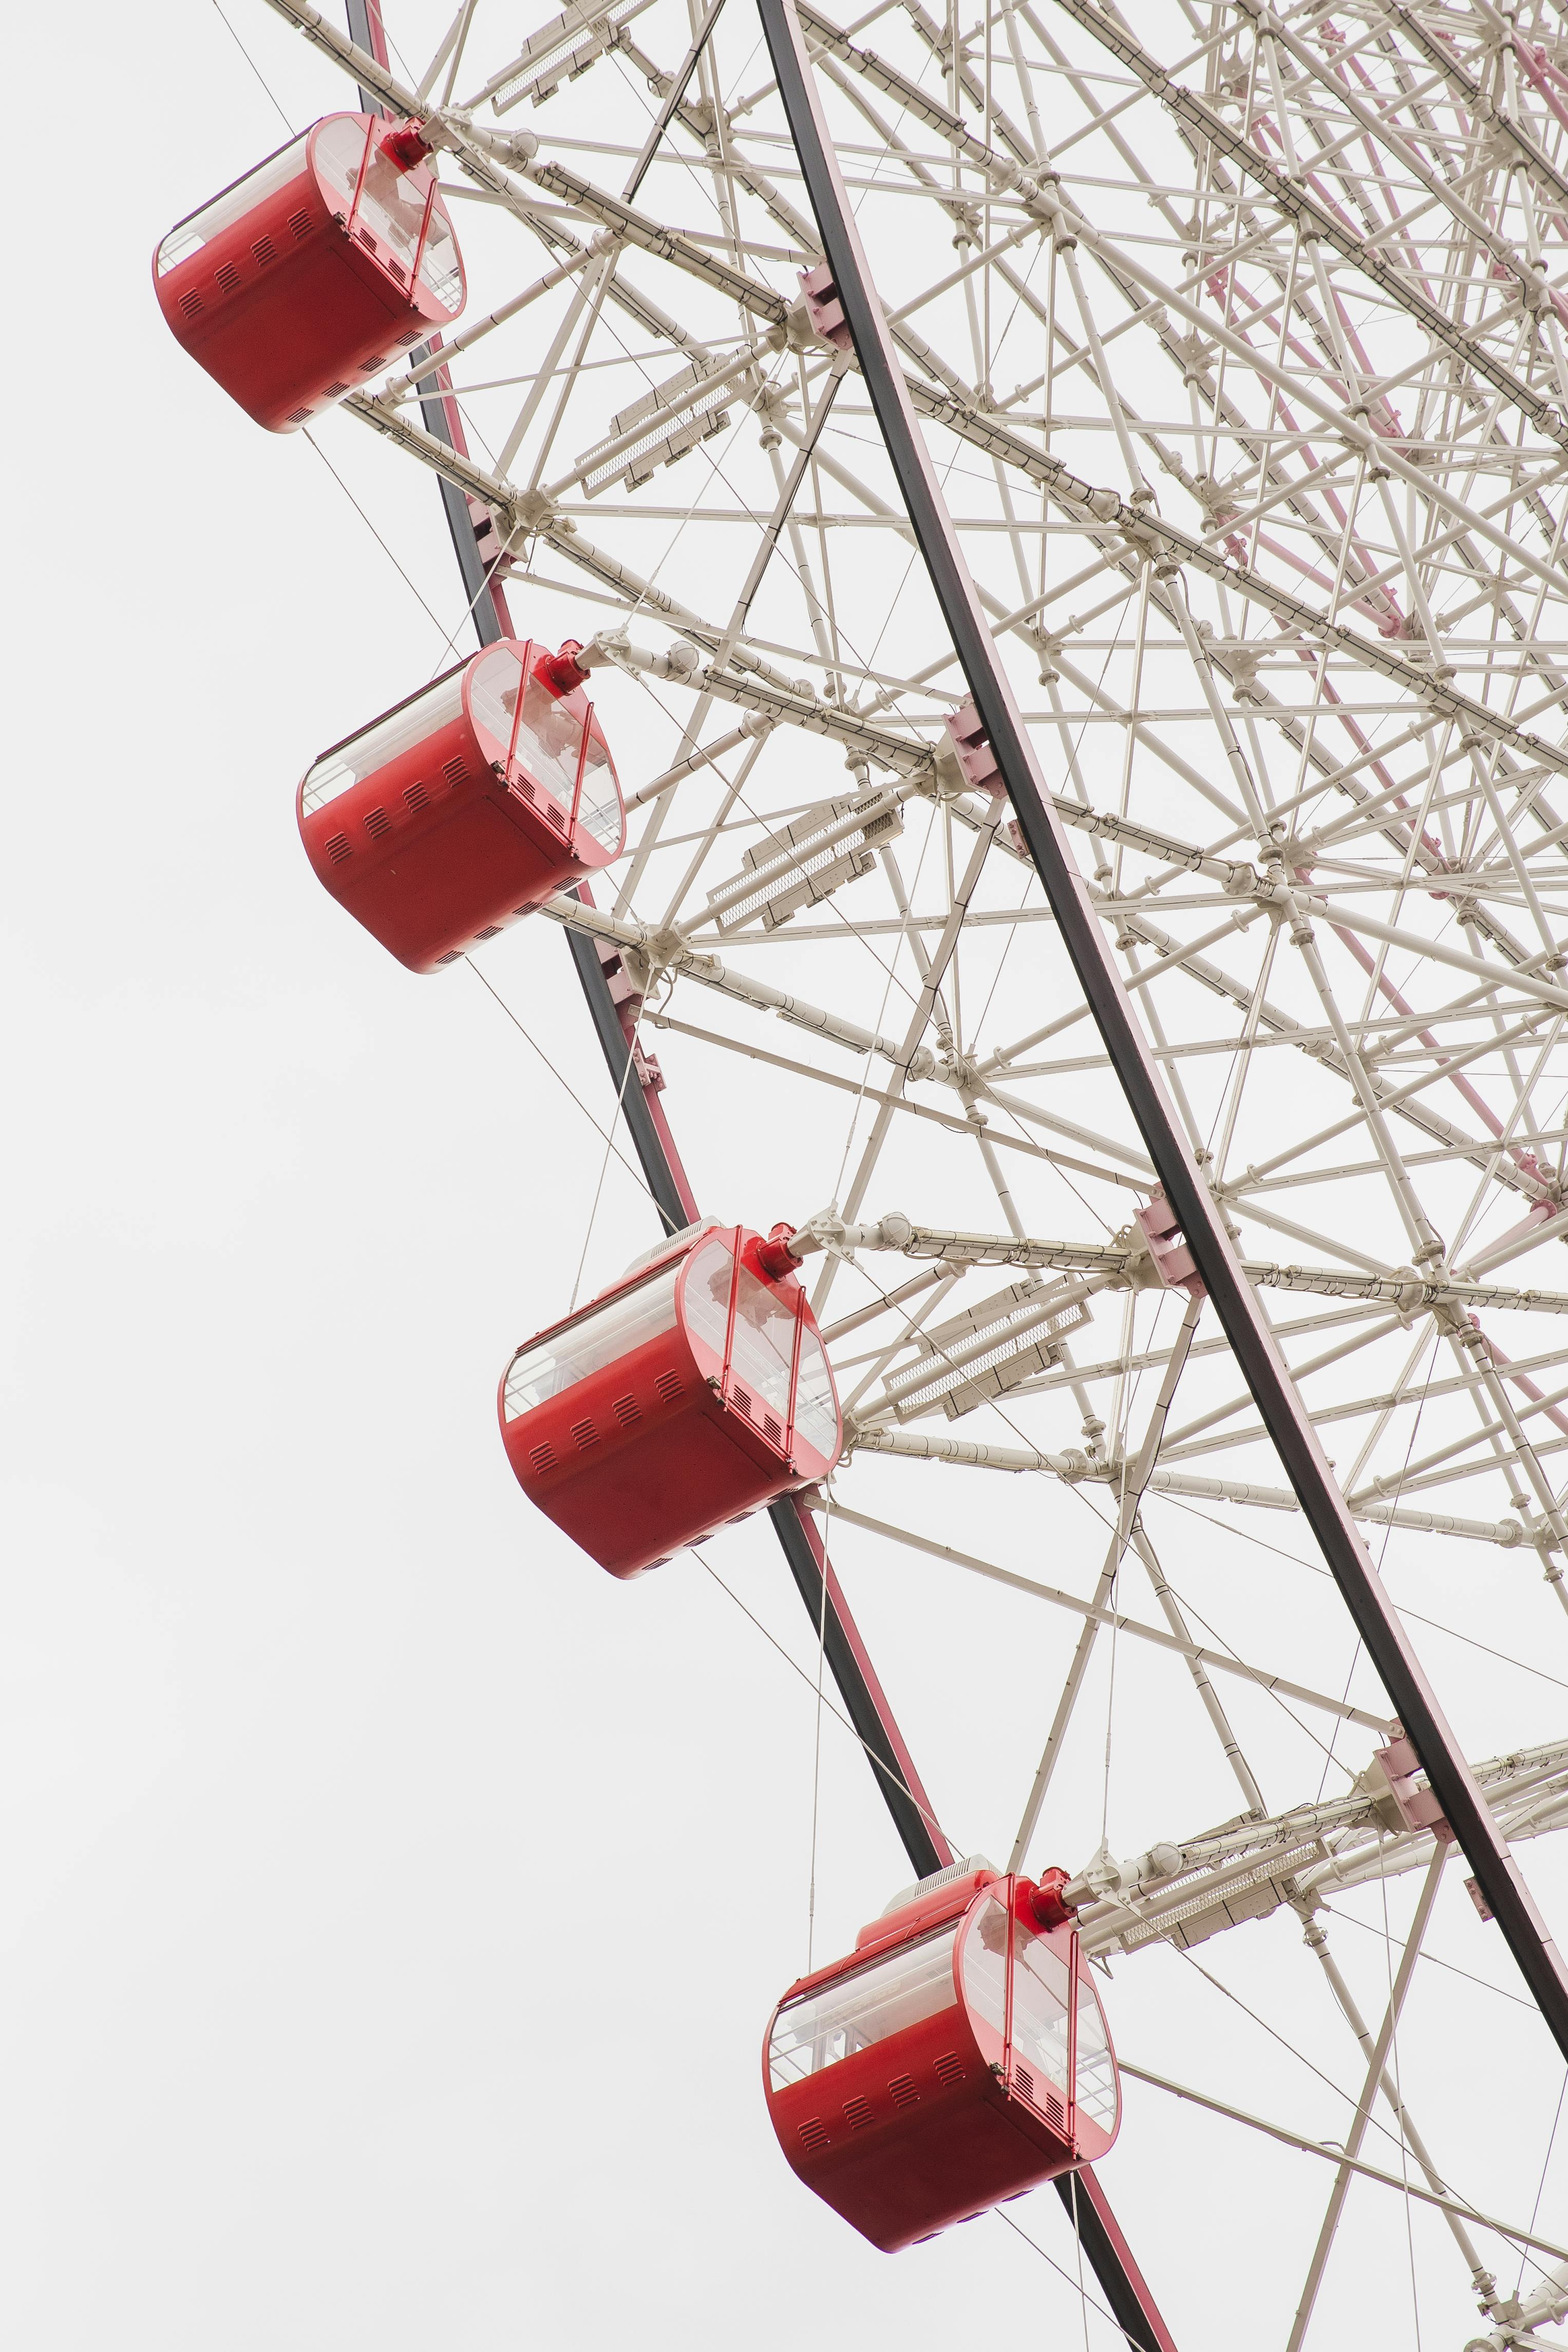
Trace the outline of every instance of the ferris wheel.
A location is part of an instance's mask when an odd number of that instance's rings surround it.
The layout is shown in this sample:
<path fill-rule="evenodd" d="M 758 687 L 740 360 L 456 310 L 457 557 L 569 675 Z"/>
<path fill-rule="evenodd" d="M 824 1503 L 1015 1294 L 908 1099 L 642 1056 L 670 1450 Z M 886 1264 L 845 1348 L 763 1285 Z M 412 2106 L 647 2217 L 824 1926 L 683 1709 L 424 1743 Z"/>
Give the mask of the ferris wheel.
<path fill-rule="evenodd" d="M 1568 31 L 1544 5 L 1114 7 L 1107 0 L 886 1 L 843 20 L 810 0 L 583 0 L 526 32 L 500 0 L 466 0 L 426 37 L 353 0 L 341 25 L 302 0 L 270 0 L 319 52 L 320 119 L 167 233 L 153 274 L 170 331 L 262 429 L 375 433 L 444 499 L 468 609 L 465 637 L 390 711 L 354 702 L 298 785 L 303 852 L 364 946 L 430 978 L 466 958 L 549 1039 L 546 962 L 581 987 L 606 1065 L 576 1089 L 641 1204 L 622 1273 L 584 1300 L 567 1279 L 602 1207 L 569 1200 L 497 1406 L 521 1518 L 543 1513 L 578 1546 L 583 1576 L 726 1576 L 732 1527 L 768 1530 L 834 1727 L 862 1750 L 897 1842 L 867 1855 L 862 1929 L 758 2007 L 780 2210 L 809 2192 L 890 2253 L 995 2211 L 1038 2244 L 1092 2343 L 1227 2346 L 1362 2341 L 1551 2346 L 1568 2310 L 1561 2120 L 1568 1975 L 1525 1879 L 1550 1889 L 1568 1778 Z M 1257 2187 L 1262 2147 L 1298 2158 L 1284 2214 Z M 1138 2169 L 1134 2142 L 1191 2132 L 1192 2161 Z M 1237 2231 L 1270 2242 L 1231 2294 Z"/>

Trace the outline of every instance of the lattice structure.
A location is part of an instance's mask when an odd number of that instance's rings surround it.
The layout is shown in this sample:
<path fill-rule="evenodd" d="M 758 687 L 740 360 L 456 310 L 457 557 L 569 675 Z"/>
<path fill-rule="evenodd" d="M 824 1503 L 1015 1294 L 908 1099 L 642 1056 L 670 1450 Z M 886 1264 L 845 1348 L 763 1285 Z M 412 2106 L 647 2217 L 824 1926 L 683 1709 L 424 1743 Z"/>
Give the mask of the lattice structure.
<path fill-rule="evenodd" d="M 575 7 L 522 38 L 497 0 L 462 7 L 425 69 L 379 66 L 301 0 L 272 0 L 380 104 L 424 121 L 469 259 L 470 310 L 446 347 L 446 422 L 420 404 L 421 360 L 340 404 L 456 490 L 524 635 L 530 595 L 570 597 L 595 688 L 651 749 L 623 769 L 632 837 L 608 890 L 545 910 L 605 960 L 673 1077 L 669 1110 L 701 1190 L 705 1104 L 785 1104 L 735 1214 L 817 1222 L 813 1291 L 848 1416 L 831 1519 L 846 1560 L 931 1560 L 956 1608 L 978 1575 L 1067 1628 L 1045 1673 L 1012 1692 L 1029 1754 L 1002 1743 L 983 1838 L 1034 1866 L 1055 1857 L 1054 1809 L 1106 1752 L 1106 1654 L 1144 1656 L 1172 1747 L 1203 1757 L 1169 1791 L 1238 1817 L 1196 1835 L 1154 1784 L 1117 1807 L 1152 1843 L 1135 1862 L 1070 1853 L 1089 1941 L 1124 1978 L 1239 1927 L 1276 1956 L 1262 2001 L 1272 2032 L 1326 1988 L 1345 2025 L 1338 2106 L 1262 2125 L 1338 2166 L 1241 2303 L 1215 2283 L 1207 2342 L 1301 2345 L 1332 2281 L 1346 2197 L 1374 2200 L 1402 2251 L 1401 2190 L 1420 2204 L 1420 2273 L 1366 2305 L 1365 2341 L 1451 2341 L 1478 2301 L 1500 2346 L 1558 2315 L 1548 2275 L 1567 2225 L 1528 2201 L 1544 2147 L 1537 2114 L 1469 2141 L 1430 2002 L 1399 2023 L 1453 1850 L 1330 1588 L 1258 1545 L 1311 1555 L 1295 1501 L 1180 1243 L 1005 796 L 899 499 L 752 8 Z M 848 25 L 800 0 L 798 20 L 912 402 L 1003 664 L 1182 1126 L 1360 1524 L 1407 1601 L 1490 1649 L 1464 1727 L 1493 1816 L 1517 1839 L 1563 1819 L 1561 1666 L 1568 1657 L 1568 30 L 1544 5 L 1107 7 L 1095 0 L 880 5 Z M 1330 1905 L 1418 1867 L 1378 2026 L 1342 1973 Z M 1213 2215 L 1245 2216 L 1252 2103 L 1207 2091 L 1235 2169 L 1193 2195 L 1191 2240 L 1223 2269 Z M 1155 2105 L 1186 2069 L 1149 2008 L 1134 2053 Z M 1286 1580 L 1297 1637 L 1256 1636 L 1245 1575 Z M 1061 1572 L 1040 1528 L 1082 1525 L 1087 1502 L 1102 1519 L 1090 1573 Z M 1556 2090 L 1556 2053 L 1541 2032 L 1517 2063 Z M 1461 1686 L 1480 1654 L 1448 1644 L 1431 1664 Z M 1199 1515 L 1223 1589 L 1186 1560 Z M 1544 1736 L 1511 1748 L 1513 1707 Z"/>

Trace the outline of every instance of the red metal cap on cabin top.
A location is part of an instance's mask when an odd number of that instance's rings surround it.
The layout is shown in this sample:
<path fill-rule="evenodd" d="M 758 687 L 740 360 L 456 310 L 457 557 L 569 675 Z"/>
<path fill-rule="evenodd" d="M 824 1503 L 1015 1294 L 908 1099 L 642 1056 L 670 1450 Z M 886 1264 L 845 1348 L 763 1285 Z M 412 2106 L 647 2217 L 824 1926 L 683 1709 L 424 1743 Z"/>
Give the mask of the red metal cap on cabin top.
<path fill-rule="evenodd" d="M 413 171 L 435 151 L 423 135 L 423 124 L 412 118 L 402 122 L 390 126 L 379 142 L 382 152 L 403 173 Z"/>
<path fill-rule="evenodd" d="M 590 673 L 579 665 L 575 657 L 582 649 L 581 641 L 566 640 L 556 655 L 544 655 L 535 663 L 536 671 L 559 694 L 566 694 L 587 683 Z"/>
<path fill-rule="evenodd" d="M 767 1238 L 758 1244 L 756 1250 L 756 1261 L 759 1270 L 774 1281 L 798 1271 L 798 1261 L 787 1247 L 797 1228 L 781 1222 L 771 1228 Z"/>

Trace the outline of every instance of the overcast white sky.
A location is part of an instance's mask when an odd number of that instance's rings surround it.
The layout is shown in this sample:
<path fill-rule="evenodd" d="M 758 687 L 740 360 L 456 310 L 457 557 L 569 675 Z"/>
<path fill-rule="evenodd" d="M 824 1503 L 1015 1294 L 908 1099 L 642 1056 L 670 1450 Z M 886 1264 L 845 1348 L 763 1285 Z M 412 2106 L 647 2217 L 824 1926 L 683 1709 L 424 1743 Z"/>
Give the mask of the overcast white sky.
<path fill-rule="evenodd" d="M 520 1497 L 497 1440 L 493 1388 L 514 1343 L 561 1311 L 602 1147 L 592 1129 L 470 974 L 418 982 L 376 953 L 319 889 L 299 852 L 294 785 L 326 743 L 410 689 L 461 625 L 463 606 L 434 489 L 340 419 L 320 443 L 440 622 L 439 631 L 322 461 L 303 440 L 260 434 L 179 352 L 149 283 L 157 237 L 284 135 L 213 0 L 25 12 L 15 187 L 26 193 L 9 408 L 16 464 L 7 586 L 14 660 L 5 988 L 4 1568 L 0 1576 L 0 2336 L 21 2352 L 920 2346 L 981 2327 L 1027 2344 L 1078 2343 L 1078 2295 L 998 2221 L 891 2262 L 873 2252 L 795 2185 L 778 2157 L 758 2087 L 758 2041 L 775 1996 L 805 1964 L 813 1703 L 808 1686 L 690 1561 L 623 1589 L 591 1568 Z M 1184 2349 L 1252 2340 L 1242 2323 L 1252 2284 L 1298 2277 L 1316 2225 L 1324 2169 L 1143 2095 L 1134 2103 L 1106 2186 L 1124 2207 Z M 1002 1734 L 1033 1668 L 1019 1665 L 1013 1617 L 916 1578 L 902 1586 L 919 1646 L 868 1592 L 944 1796 L 966 1790 L 965 1745 Z M 1520 2117 L 1519 2205 L 1529 2207 L 1559 2076 L 1531 2019 L 1500 1998 L 1433 1980 L 1453 2020 L 1453 2098 L 1479 2132 Z M 824 1745 L 818 1953 L 842 1947 L 908 1874 L 847 1740 Z M 512 934 L 497 958 L 510 997 L 602 1118 L 608 1095 L 561 940 Z M 1236 2011 L 1195 2009 L 1189 2063 L 1177 2068 L 1191 1973 L 1156 1957 L 1129 1971 L 1113 2020 L 1174 2070 L 1198 2076 L 1239 2030 Z M 815 1201 L 743 1198 L 767 1138 L 716 1101 L 684 1106 L 703 1198 L 765 1225 Z M 1355 2200 L 1318 2336 L 1364 2343 L 1389 2282 L 1386 2211 Z M 228 10 L 293 122 L 340 104 L 337 83 L 256 0 Z M 720 1556 L 748 1606 L 808 1654 L 796 1603 L 764 1530 L 727 1537 Z M 632 1186 L 612 1170 L 589 1271 L 612 1270 L 655 1229 Z M 1245 2055 L 1253 2105 L 1302 2114 L 1301 2077 L 1264 2036 Z M 1416 2259 L 1442 2257 L 1429 2340 L 1459 2352 L 1451 2256 L 1419 2222 Z M 1262 1984 L 1279 1957 L 1261 1929 L 1226 1939 L 1228 1980 Z M 1053 2195 L 1013 2210 L 1057 2263 L 1076 2261 Z M 1454 1885 L 1468 1961 L 1504 1987 L 1515 1980 Z M 1098 1836 L 1098 1785 L 1065 1793 L 1075 1863 Z M 1301 2037 L 1347 2068 L 1330 2021 L 1307 2015 Z M 1145 1774 L 1159 1769 L 1152 1719 L 1127 1738 Z M 1531 1879 L 1550 1900 L 1563 1870 L 1531 1849 Z M 1212 2202 L 1202 2188 L 1211 2156 L 1232 2185 Z M 1006 1846 L 1007 1824 L 980 1822 L 974 1842 Z"/>

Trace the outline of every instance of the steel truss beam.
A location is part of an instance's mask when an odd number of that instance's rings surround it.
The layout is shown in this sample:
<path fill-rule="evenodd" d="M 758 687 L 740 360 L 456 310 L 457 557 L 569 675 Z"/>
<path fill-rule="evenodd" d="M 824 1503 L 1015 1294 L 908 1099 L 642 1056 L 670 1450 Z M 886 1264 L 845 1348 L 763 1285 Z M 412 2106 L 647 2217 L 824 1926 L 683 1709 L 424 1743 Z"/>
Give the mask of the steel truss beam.
<path fill-rule="evenodd" d="M 1366 1552 L 1212 1196 L 1188 1146 L 1062 832 L 931 466 L 891 334 L 875 293 L 823 114 L 794 0 L 758 0 L 770 58 L 837 295 L 905 509 L 998 770 L 1119 1081 L 1189 1250 L 1324 1559 L 1557 2045 L 1568 2057 L 1568 1972 L 1476 1782 Z M 1303 912 L 1297 926 L 1310 942 L 1311 924 Z"/>
<path fill-rule="evenodd" d="M 1305 1804 L 1275 1817 L 1245 1818 L 1180 1843 L 1163 1842 L 1124 1864 L 1101 1852 L 1069 1885 L 1086 1947 L 1094 1953 L 1137 1951 L 1168 1937 L 1184 1947 L 1289 1902 L 1311 1909 L 1328 1895 L 1426 1866 L 1435 1849 L 1433 1829 L 1404 1826 L 1384 1773 L 1374 1766 L 1344 1798 Z M 1556 1826 L 1568 1804 L 1568 1741 L 1561 1740 L 1479 1762 L 1472 1770 L 1488 1803 L 1511 1835 L 1542 1835 Z M 1233 1917 L 1222 1916 L 1227 1903 L 1238 1905 Z"/>

